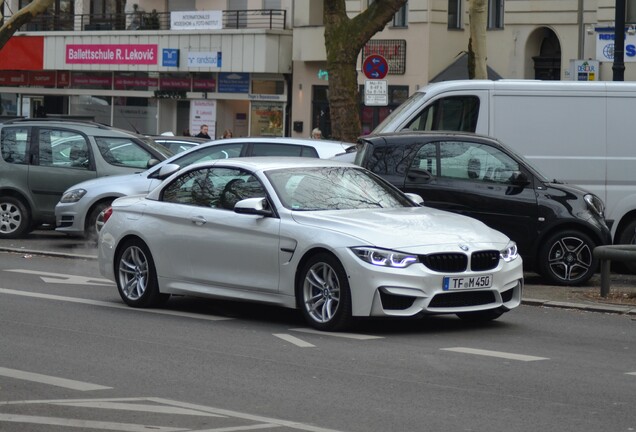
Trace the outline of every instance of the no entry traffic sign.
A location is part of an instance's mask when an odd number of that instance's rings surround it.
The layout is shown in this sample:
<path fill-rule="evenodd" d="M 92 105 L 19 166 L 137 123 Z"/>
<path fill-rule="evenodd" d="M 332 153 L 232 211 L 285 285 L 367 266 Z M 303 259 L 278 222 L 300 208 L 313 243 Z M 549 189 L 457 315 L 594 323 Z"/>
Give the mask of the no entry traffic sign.
<path fill-rule="evenodd" d="M 369 56 L 364 60 L 363 65 L 363 71 L 365 75 L 368 79 L 382 79 L 387 76 L 388 70 L 388 64 L 385 58 L 380 55 L 374 54 Z"/>

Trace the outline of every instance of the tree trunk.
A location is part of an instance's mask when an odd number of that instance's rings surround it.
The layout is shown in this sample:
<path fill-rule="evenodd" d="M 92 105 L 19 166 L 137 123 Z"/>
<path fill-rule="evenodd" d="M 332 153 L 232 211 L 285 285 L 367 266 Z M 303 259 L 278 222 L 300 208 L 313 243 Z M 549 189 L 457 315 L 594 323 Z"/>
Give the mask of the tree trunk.
<path fill-rule="evenodd" d="M 329 73 L 329 99 L 331 126 L 331 138 L 354 143 L 361 132 L 360 113 L 360 98 L 358 88 L 356 61 L 361 50 L 367 42 L 374 34 L 383 29 L 400 7 L 405 4 L 407 0 L 376 0 L 363 12 L 351 19 L 347 16 L 345 0 L 324 0 L 325 45 L 327 56 L 327 69 Z"/>
<path fill-rule="evenodd" d="M 487 0 L 469 0 L 470 41 L 469 46 L 469 53 L 471 46 L 474 57 L 474 79 L 488 79 L 486 61 L 487 57 L 486 48 L 487 9 Z"/>
<path fill-rule="evenodd" d="M 8 41 L 21 26 L 31 21 L 35 17 L 45 12 L 54 2 L 54 0 L 35 0 L 19 10 L 8 20 L 0 28 L 0 49 L 5 46 Z"/>

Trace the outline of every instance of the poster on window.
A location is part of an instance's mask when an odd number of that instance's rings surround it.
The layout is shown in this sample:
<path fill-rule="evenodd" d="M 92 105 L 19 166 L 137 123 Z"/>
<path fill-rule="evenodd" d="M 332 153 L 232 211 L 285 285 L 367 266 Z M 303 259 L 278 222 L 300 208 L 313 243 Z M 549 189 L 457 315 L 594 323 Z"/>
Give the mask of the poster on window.
<path fill-rule="evenodd" d="M 252 102 L 251 107 L 250 136 L 270 136 L 283 137 L 283 116 L 284 104 L 282 103 L 264 102 Z"/>
<path fill-rule="evenodd" d="M 192 100 L 190 108 L 190 131 L 192 135 L 198 134 L 202 125 L 208 125 L 208 135 L 213 138 L 216 136 L 215 128 L 216 126 L 216 100 Z"/>

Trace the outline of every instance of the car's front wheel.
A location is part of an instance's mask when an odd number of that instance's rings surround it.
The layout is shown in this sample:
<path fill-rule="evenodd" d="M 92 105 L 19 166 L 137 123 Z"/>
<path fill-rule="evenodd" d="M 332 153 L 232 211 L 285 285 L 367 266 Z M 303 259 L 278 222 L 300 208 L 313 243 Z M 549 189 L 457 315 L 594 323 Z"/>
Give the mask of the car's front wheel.
<path fill-rule="evenodd" d="M 339 261 L 332 255 L 325 253 L 320 253 L 309 259 L 302 268 L 299 279 L 298 294 L 303 315 L 309 324 L 316 329 L 328 331 L 342 330 L 348 326 L 351 320 L 351 294 L 345 270 Z"/>
<path fill-rule="evenodd" d="M 102 212 L 111 205 L 112 201 L 105 201 L 97 204 L 89 213 L 86 220 L 85 229 L 85 236 L 87 240 L 92 241 L 96 241 L 98 237 L 100 229 L 103 225 Z"/>
<path fill-rule="evenodd" d="M 165 302 L 169 297 L 169 295 L 160 293 L 158 285 L 156 271 L 151 254 L 147 246 L 141 240 L 135 239 L 128 241 L 122 246 L 117 255 L 115 263 L 116 267 L 116 280 L 119 293 L 123 301 L 128 305 L 134 307 L 152 307 L 159 306 Z"/>
<path fill-rule="evenodd" d="M 539 267 L 541 275 L 545 278 L 547 283 L 570 286 L 583 284 L 593 276 L 597 266 L 597 261 L 593 255 L 593 250 L 596 244 L 588 235 L 576 230 L 567 230 L 562 232 L 558 232 L 546 239 L 539 253 Z"/>
<path fill-rule="evenodd" d="M 30 231 L 31 223 L 30 217 L 25 205 L 19 199 L 8 196 L 0 197 L 0 238 L 18 238 Z"/>

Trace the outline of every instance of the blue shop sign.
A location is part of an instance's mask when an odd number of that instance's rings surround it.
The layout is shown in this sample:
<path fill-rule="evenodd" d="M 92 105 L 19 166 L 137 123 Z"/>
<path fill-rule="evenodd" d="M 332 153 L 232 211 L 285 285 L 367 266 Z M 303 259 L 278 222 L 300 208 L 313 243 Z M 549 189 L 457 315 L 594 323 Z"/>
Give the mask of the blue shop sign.
<path fill-rule="evenodd" d="M 162 51 L 162 67 L 179 67 L 179 49 L 165 49 L 165 47 Z"/>
<path fill-rule="evenodd" d="M 224 72 L 218 74 L 218 93 L 249 93 L 249 81 L 250 73 L 222 73 Z"/>

